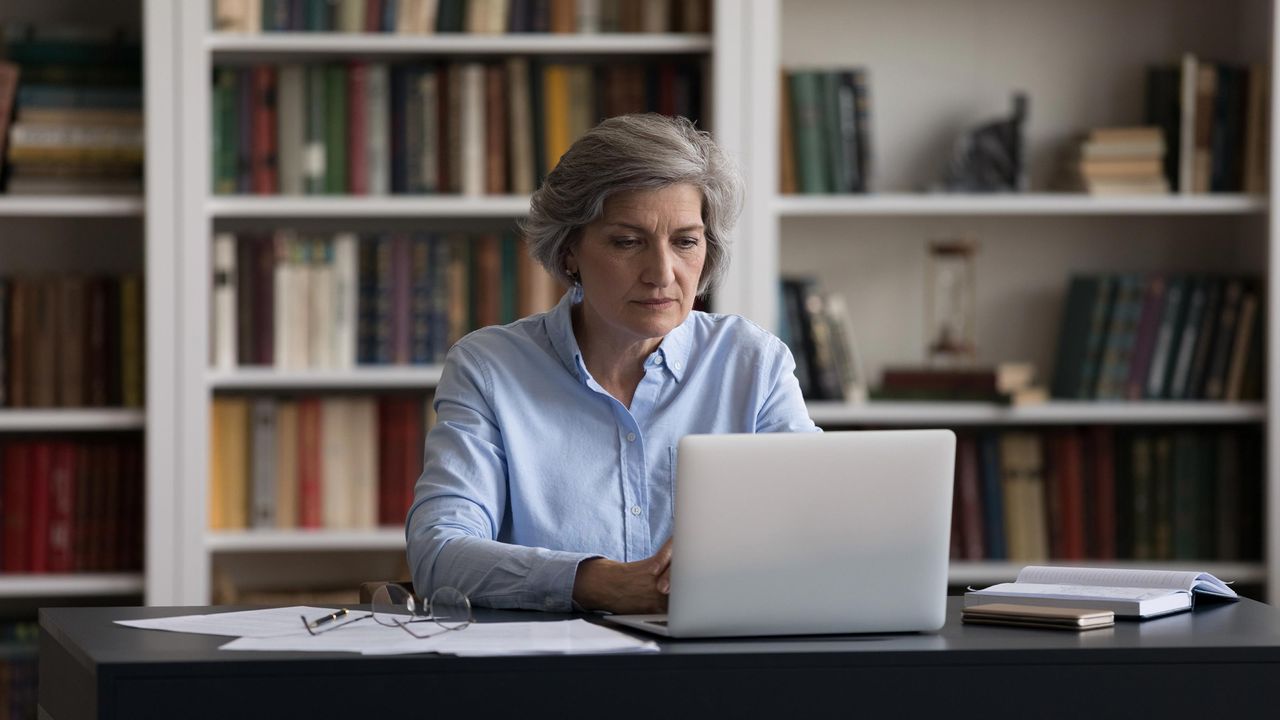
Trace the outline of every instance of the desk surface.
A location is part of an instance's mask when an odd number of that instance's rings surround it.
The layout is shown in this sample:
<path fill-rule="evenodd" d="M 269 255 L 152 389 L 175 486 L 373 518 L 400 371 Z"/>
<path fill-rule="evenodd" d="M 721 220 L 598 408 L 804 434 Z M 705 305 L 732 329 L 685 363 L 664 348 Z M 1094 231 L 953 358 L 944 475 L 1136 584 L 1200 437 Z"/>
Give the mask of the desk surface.
<path fill-rule="evenodd" d="M 1222 604 L 1204 604 L 1192 612 L 1081 633 L 960 624 L 961 598 L 950 598 L 947 625 L 937 634 L 924 634 L 660 641 L 660 654 L 464 658 L 430 655 L 369 658 L 347 653 L 233 652 L 216 649 L 229 638 L 142 630 L 115 625 L 112 620 L 210 612 L 210 608 L 57 608 L 41 610 L 41 704 L 48 718 L 125 717 L 163 707 L 166 699 L 191 705 L 192 693 L 208 692 L 211 717 L 227 687 L 236 686 L 238 701 L 271 713 L 302 710 L 307 687 L 329 681 L 354 691 L 359 702 L 350 708 L 364 718 L 372 705 L 389 711 L 422 705 L 395 705 L 392 700 L 408 702 L 401 690 L 414 687 L 445 704 L 471 692 L 506 688 L 525 710 L 546 701 L 547 708 L 562 707 L 566 697 L 617 702 L 617 695 L 599 694 L 602 686 L 636 691 L 623 713 L 671 706 L 644 702 L 650 681 L 685 694 L 691 707 L 723 710 L 735 701 L 752 710 L 795 708 L 796 691 L 818 703 L 858 693 L 860 707 L 943 709 L 985 685 L 1000 696 L 983 698 L 984 707 L 1026 711 L 1028 702 L 1043 701 L 1045 692 L 1062 697 L 1059 708 L 1073 712 L 1130 707 L 1149 713 L 1157 710 L 1252 711 L 1264 702 L 1273 712 L 1280 704 L 1280 610 L 1251 600 Z M 478 610 L 478 621 L 555 620 L 573 616 Z M 90 700 L 79 704 L 67 700 L 73 688 L 89 694 Z M 338 712 L 333 693 L 323 693 L 325 709 Z M 1103 707 L 1088 703 L 1114 695 Z"/>

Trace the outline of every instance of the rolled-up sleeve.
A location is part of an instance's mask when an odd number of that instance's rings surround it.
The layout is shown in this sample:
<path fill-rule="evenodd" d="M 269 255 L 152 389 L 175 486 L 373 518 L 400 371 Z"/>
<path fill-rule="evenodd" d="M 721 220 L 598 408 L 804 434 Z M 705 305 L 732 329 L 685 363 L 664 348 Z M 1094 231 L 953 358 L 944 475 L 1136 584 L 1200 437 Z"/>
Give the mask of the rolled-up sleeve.
<path fill-rule="evenodd" d="M 437 421 L 427 437 L 423 472 L 415 484 L 415 496 L 406 521 L 407 554 L 416 591 L 426 598 L 439 586 L 452 586 L 466 593 L 474 604 L 491 607 L 569 611 L 572 606 L 572 592 L 578 563 L 594 555 L 515 545 L 498 541 L 507 508 L 509 476 L 500 423 L 494 411 L 492 382 L 483 362 L 460 343 L 449 352 L 434 398 Z"/>
<path fill-rule="evenodd" d="M 762 388 L 766 388 L 756 422 L 756 433 L 787 432 L 821 432 L 809 416 L 795 372 L 795 361 L 789 348 L 778 339 L 773 338 L 765 361 L 760 364 L 760 382 Z"/>

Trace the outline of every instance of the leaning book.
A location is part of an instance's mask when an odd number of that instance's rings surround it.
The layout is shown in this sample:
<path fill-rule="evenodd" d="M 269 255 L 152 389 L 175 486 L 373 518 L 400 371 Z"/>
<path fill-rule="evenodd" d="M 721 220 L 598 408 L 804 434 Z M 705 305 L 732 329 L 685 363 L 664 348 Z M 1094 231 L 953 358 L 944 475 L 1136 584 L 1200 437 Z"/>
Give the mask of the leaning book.
<path fill-rule="evenodd" d="M 1210 574 L 1202 572 L 1070 567 L 1026 566 L 1019 574 L 1015 582 L 998 584 L 981 590 L 972 590 L 965 594 L 965 607 L 995 602 L 1013 604 L 1110 610 L 1118 617 L 1146 618 L 1173 613 L 1192 608 L 1196 595 L 1235 601 L 1239 596 L 1222 581 Z"/>

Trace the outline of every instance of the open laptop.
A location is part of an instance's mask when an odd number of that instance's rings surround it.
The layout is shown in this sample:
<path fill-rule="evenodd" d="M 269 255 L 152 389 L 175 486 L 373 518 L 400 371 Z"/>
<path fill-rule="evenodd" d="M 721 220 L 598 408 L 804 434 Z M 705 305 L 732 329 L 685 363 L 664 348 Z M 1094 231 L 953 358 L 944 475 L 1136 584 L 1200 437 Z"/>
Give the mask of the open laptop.
<path fill-rule="evenodd" d="M 778 434 L 690 435 L 679 443 L 671 583 L 667 615 L 606 615 L 611 622 L 671 637 L 706 637 L 921 631 L 934 631 L 944 625 L 956 436 L 948 429 Z"/>

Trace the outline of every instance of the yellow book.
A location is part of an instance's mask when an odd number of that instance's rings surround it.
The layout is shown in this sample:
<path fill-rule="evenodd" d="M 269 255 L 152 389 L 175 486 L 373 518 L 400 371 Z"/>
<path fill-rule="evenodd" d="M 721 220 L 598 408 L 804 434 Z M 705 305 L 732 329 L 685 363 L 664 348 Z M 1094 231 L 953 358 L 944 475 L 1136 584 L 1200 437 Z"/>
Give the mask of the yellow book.
<path fill-rule="evenodd" d="M 569 105 L 569 93 L 570 71 L 569 66 L 552 64 L 544 67 L 543 72 L 545 164 L 544 175 L 549 173 L 558 163 L 560 158 L 569 148 L 573 140 L 570 128 Z"/>
<path fill-rule="evenodd" d="M 216 530 L 247 528 L 248 512 L 248 459 L 249 404 L 245 398 L 215 398 L 212 403 L 210 457 L 209 528 Z"/>

